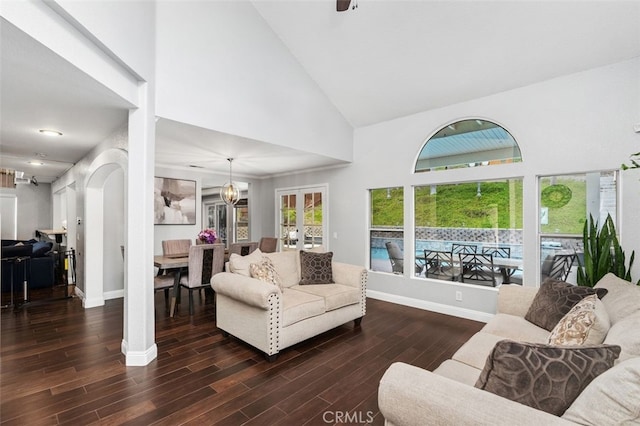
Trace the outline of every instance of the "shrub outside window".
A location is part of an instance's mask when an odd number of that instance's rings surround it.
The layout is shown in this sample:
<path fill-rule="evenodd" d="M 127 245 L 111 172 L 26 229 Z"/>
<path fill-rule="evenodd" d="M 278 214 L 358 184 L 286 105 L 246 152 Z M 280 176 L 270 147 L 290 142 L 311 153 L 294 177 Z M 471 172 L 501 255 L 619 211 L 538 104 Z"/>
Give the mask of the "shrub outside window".
<path fill-rule="evenodd" d="M 540 220 L 539 230 L 541 269 L 541 278 L 545 279 L 555 259 L 556 263 L 562 255 L 575 256 L 567 270 L 564 278 L 569 282 L 576 284 L 577 267 L 583 258 L 583 246 L 582 235 L 585 222 L 591 214 L 601 227 L 604 222 L 609 214 L 616 224 L 617 200 L 617 171 L 600 171 L 595 172 L 565 175 L 545 176 L 539 178 Z"/>

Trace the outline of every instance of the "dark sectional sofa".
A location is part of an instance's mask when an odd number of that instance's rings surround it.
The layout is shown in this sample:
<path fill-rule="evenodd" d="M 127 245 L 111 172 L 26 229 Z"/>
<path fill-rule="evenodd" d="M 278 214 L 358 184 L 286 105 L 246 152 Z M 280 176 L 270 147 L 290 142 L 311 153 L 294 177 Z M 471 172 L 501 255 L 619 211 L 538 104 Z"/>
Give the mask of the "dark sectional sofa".
<path fill-rule="evenodd" d="M 27 279 L 30 289 L 49 288 L 53 286 L 55 282 L 55 257 L 52 251 L 53 244 L 50 242 L 46 242 L 34 240 L 1 240 L 2 260 L 1 288 L 3 293 L 11 291 L 11 283 L 13 278 L 13 286 L 14 292 L 21 293 L 24 279 L 24 267 L 17 265 L 13 268 L 14 261 L 8 259 L 18 256 L 31 256 L 27 269 Z"/>

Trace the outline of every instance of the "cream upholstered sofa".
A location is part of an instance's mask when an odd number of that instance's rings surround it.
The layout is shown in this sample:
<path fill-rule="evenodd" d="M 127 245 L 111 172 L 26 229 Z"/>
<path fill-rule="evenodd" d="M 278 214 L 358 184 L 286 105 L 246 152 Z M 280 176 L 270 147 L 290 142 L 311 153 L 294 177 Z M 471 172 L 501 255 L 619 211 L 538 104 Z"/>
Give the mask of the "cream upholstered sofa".
<path fill-rule="evenodd" d="M 239 266 L 233 266 L 234 258 L 230 260 L 228 272 L 217 274 L 210 281 L 216 295 L 216 320 L 218 328 L 264 352 L 269 361 L 273 361 L 281 350 L 302 341 L 353 320 L 357 326 L 366 312 L 366 291 L 367 271 L 364 267 L 335 262 L 331 264 L 334 284 L 315 284 L 301 285 L 300 250 L 266 253 L 257 250 L 249 255 L 235 259 L 241 262 Z M 281 288 L 249 276 L 247 269 L 249 264 L 259 262 L 263 256 L 270 259 L 281 281 Z"/>
<path fill-rule="evenodd" d="M 524 319 L 538 289 L 504 284 L 499 290 L 497 314 L 453 355 L 452 359 L 444 361 L 433 373 L 404 363 L 393 363 L 381 379 L 378 396 L 379 406 L 387 425 L 546 425 L 623 425 L 640 424 L 640 287 L 609 274 L 597 284 L 595 288 L 606 288 L 609 292 L 598 302 L 599 316 L 609 327 L 602 343 L 621 346 L 621 352 L 613 367 L 598 376 L 590 382 L 560 417 L 474 387 L 497 341 L 508 339 L 522 342 L 547 343 L 550 332 Z"/>

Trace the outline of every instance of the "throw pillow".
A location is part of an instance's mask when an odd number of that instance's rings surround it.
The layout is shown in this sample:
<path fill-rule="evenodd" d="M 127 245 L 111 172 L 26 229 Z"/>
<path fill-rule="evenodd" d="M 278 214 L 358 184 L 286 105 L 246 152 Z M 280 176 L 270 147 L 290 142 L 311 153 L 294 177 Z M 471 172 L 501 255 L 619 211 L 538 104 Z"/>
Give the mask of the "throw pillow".
<path fill-rule="evenodd" d="M 255 249 L 251 254 L 245 256 L 241 256 L 235 253 L 232 253 L 229 258 L 229 266 L 230 272 L 239 274 L 250 277 L 250 267 L 251 263 L 260 263 L 263 257 L 262 253 L 259 249 Z"/>
<path fill-rule="evenodd" d="M 608 290 L 607 297 L 601 298 L 610 316 L 612 326 L 617 322 L 634 313 L 640 311 L 640 287 L 630 282 L 616 276 L 612 273 L 607 273 L 595 286 L 595 290 Z"/>
<path fill-rule="evenodd" d="M 556 325 L 570 310 L 573 306 L 585 297 L 597 293 L 593 288 L 576 286 L 565 282 L 556 280 L 552 278 L 548 278 L 542 284 L 530 306 L 525 316 L 526 320 L 546 330 L 551 331 Z"/>
<path fill-rule="evenodd" d="M 594 294 L 584 298 L 573 307 L 558 323 L 551 332 L 548 341 L 549 345 L 560 345 L 564 346 L 571 345 L 584 345 L 596 320 L 596 306 L 597 296 Z"/>
<path fill-rule="evenodd" d="M 49 242 L 38 241 L 32 245 L 32 257 L 41 257 L 43 256 L 51 250 L 53 246 L 53 244 Z"/>
<path fill-rule="evenodd" d="M 250 271 L 251 277 L 255 278 L 273 285 L 278 286 L 282 291 L 282 283 L 280 278 L 274 266 L 272 261 L 267 257 L 263 257 L 261 262 L 255 263 L 250 264 Z"/>
<path fill-rule="evenodd" d="M 558 416 L 562 415 L 592 380 L 612 367 L 620 352 L 620 347 L 608 345 L 571 347 L 563 347 L 503 340 L 497 343 L 487 359 L 485 366 L 475 386 L 503 397 Z"/>
<path fill-rule="evenodd" d="M 320 253 L 300 251 L 301 275 L 300 285 L 315 284 L 325 284 L 334 283 L 332 272 L 332 252 Z"/>
<path fill-rule="evenodd" d="M 618 364 L 594 379 L 588 387 L 582 392 L 565 412 L 562 418 L 582 425 L 600 426 L 609 424 L 614 425 L 628 425 L 637 424 L 640 420 L 640 367 L 640 358 L 633 358 Z"/>

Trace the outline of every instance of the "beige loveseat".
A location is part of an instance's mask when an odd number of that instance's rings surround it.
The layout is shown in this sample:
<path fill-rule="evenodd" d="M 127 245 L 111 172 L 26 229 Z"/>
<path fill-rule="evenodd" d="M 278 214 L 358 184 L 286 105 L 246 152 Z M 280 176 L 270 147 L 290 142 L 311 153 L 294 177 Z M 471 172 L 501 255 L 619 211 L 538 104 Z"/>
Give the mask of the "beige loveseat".
<path fill-rule="evenodd" d="M 522 342 L 547 343 L 550 332 L 529 322 L 524 318 L 538 289 L 504 284 L 499 290 L 497 314 L 453 355 L 452 359 L 444 361 L 433 373 L 404 363 L 392 364 L 381 379 L 378 396 L 380 410 L 388 425 L 537 425 L 623 425 L 640 424 L 640 337 L 640 287 L 609 274 L 597 284 L 595 288 L 606 288 L 608 292 L 599 303 L 607 311 L 599 316 L 608 316 L 609 327 L 602 343 L 621 346 L 621 352 L 613 367 L 594 379 L 582 392 L 561 417 L 551 414 L 474 387 L 489 356 L 497 342 L 506 339 Z"/>
<path fill-rule="evenodd" d="M 260 261 L 259 257 L 264 256 L 270 259 L 281 281 L 282 288 L 240 273 L 228 272 L 217 274 L 212 278 L 211 284 L 216 294 L 216 317 L 217 327 L 224 331 L 264 352 L 268 360 L 273 361 L 279 352 L 285 348 L 353 320 L 357 326 L 366 312 L 366 292 L 367 270 L 362 267 L 332 261 L 333 284 L 313 284 L 301 285 L 300 251 L 289 251 L 270 253 L 261 253 L 257 251 L 242 259 L 245 264 Z"/>

